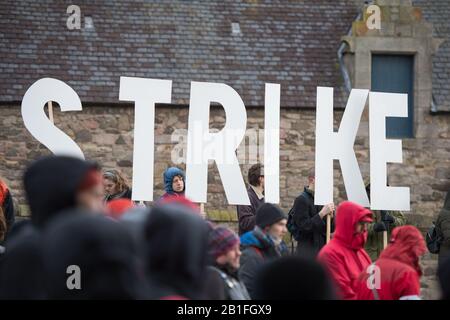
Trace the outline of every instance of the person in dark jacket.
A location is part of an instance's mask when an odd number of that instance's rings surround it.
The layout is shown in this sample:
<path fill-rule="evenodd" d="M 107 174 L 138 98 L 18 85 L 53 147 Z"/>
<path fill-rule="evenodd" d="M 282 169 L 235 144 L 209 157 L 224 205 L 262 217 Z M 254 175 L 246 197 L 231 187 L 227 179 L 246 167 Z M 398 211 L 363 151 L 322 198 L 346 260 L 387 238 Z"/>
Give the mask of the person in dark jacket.
<path fill-rule="evenodd" d="M 159 202 L 164 201 L 166 198 L 171 197 L 184 196 L 185 188 L 185 173 L 180 169 L 176 167 L 171 167 L 165 170 L 163 175 L 164 181 L 165 194 L 162 195 L 158 201 Z"/>
<path fill-rule="evenodd" d="M 436 226 L 439 233 L 442 238 L 440 243 L 439 258 L 439 264 L 443 262 L 447 256 L 450 256 L 450 191 L 448 191 L 444 201 L 444 206 L 440 212 L 436 222 Z"/>
<path fill-rule="evenodd" d="M 182 205 L 173 203 L 153 208 L 144 227 L 144 263 L 149 285 L 150 299 L 174 299 L 202 299 L 205 291 L 203 284 L 206 272 L 208 254 L 207 249 L 208 226 L 198 213 Z"/>
<path fill-rule="evenodd" d="M 323 267 L 316 261 L 310 257 L 291 256 L 287 256 L 268 263 L 261 268 L 256 277 L 255 284 L 255 292 L 254 296 L 256 300 L 331 300 L 335 298 L 331 282 Z"/>
<path fill-rule="evenodd" d="M 66 156 L 49 156 L 38 160 L 31 164 L 24 174 L 24 187 L 31 213 L 31 220 L 35 226 L 42 227 L 62 210 L 79 207 L 94 211 L 103 211 L 103 187 L 101 175 L 98 165 L 92 162 Z"/>
<path fill-rule="evenodd" d="M 44 277 L 43 278 L 44 271 L 42 261 L 42 238 L 41 231 L 28 225 L 22 228 L 17 234 L 8 238 L 5 245 L 6 249 L 5 253 L 2 255 L 0 263 L 0 300 L 40 300 L 47 298 Z"/>
<path fill-rule="evenodd" d="M 112 200 L 121 199 L 131 199 L 132 195 L 132 191 L 128 184 L 127 180 L 125 178 L 119 171 L 115 170 L 108 170 L 103 173 L 103 181 L 105 193 L 105 201 L 108 202 Z"/>
<path fill-rule="evenodd" d="M 250 202 L 250 205 L 237 205 L 237 212 L 239 223 L 239 235 L 243 234 L 254 229 L 255 225 L 255 217 L 257 209 L 264 203 L 264 167 L 260 164 L 256 164 L 249 168 L 248 174 L 248 178 L 249 186 L 247 191 Z"/>
<path fill-rule="evenodd" d="M 6 228 L 5 239 L 15 221 L 15 215 L 13 199 L 10 191 L 5 182 L 0 178 L 0 208 L 2 209 L 5 220 L 6 226 Z"/>
<path fill-rule="evenodd" d="M 265 203 L 258 208 L 256 215 L 256 225 L 253 231 L 249 231 L 240 237 L 242 250 L 241 265 L 238 273 L 239 277 L 246 287 L 249 294 L 253 299 L 254 289 L 255 276 L 261 266 L 266 262 L 288 254 L 288 249 L 282 238 L 287 232 L 286 226 L 287 218 L 283 211 L 274 204 Z"/>
<path fill-rule="evenodd" d="M 218 226 L 211 230 L 209 234 L 209 252 L 212 262 L 208 269 L 207 284 L 207 298 L 211 300 L 248 300 L 250 298 L 244 284 L 238 278 L 237 272 L 240 266 L 240 258 L 241 254 L 239 237 L 231 230 L 225 227 Z"/>
<path fill-rule="evenodd" d="M 15 224 L 11 231 L 5 244 L 6 252 L 2 258 L 1 264 L 0 295 L 6 299 L 45 299 L 45 289 L 42 280 L 42 232 L 50 221 L 59 216 L 63 211 L 71 209 L 82 208 L 89 210 L 97 210 L 103 208 L 103 186 L 100 172 L 97 164 L 68 156 L 48 156 L 33 162 L 26 170 L 24 176 L 24 187 L 31 213 L 31 220 L 23 220 Z M 31 265 L 33 270 L 29 271 Z"/>
<path fill-rule="evenodd" d="M 140 268 L 137 251 L 132 236 L 123 225 L 100 214 L 93 214 L 89 212 L 73 212 L 69 211 L 63 213 L 48 224 L 43 236 L 42 247 L 42 261 L 44 268 L 44 275 L 48 299 L 76 300 L 81 299 L 125 299 L 130 300 L 146 298 L 145 278 L 140 272 Z"/>
<path fill-rule="evenodd" d="M 326 243 L 326 216 L 331 215 L 331 224 L 330 229 L 332 234 L 334 231 L 334 205 L 333 203 L 323 206 L 314 205 L 315 169 L 311 169 L 308 177 L 308 186 L 304 188 L 304 191 L 295 199 L 293 207 L 290 214 L 292 214 L 293 222 L 296 226 L 297 234 L 292 236 L 297 240 L 297 253 L 302 255 L 306 254 L 315 256 Z"/>

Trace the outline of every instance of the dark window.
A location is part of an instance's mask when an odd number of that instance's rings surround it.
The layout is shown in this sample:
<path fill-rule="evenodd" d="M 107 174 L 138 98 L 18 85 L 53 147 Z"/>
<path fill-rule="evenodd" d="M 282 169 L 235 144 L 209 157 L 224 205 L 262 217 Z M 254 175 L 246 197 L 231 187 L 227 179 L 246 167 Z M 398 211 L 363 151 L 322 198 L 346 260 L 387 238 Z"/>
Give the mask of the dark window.
<path fill-rule="evenodd" d="M 396 55 L 372 54 L 372 76 L 371 74 L 372 91 L 398 93 L 408 93 L 408 118 L 394 117 L 388 117 L 386 120 L 386 136 L 389 138 L 409 138 L 414 136 L 413 129 L 414 110 L 413 91 L 413 83 L 414 57 L 410 55 Z"/>

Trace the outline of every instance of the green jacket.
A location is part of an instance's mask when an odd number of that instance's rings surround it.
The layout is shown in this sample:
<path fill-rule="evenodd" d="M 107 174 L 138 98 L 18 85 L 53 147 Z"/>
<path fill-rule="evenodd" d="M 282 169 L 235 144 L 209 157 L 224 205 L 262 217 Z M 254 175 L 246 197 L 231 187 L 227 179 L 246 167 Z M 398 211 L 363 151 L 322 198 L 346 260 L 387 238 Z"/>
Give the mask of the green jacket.
<path fill-rule="evenodd" d="M 375 223 L 381 222 L 381 211 L 373 211 L 373 216 L 374 222 L 368 225 L 368 238 L 365 247 L 366 252 L 368 253 L 372 261 L 377 260 L 380 254 L 383 249 L 383 232 L 377 232 L 373 231 Z M 388 232 L 388 242 L 389 240 L 391 231 L 394 227 L 401 226 L 406 224 L 406 219 L 402 212 L 398 211 L 387 211 L 387 215 L 388 214 L 393 217 L 394 223 L 390 224 Z"/>
<path fill-rule="evenodd" d="M 441 234 L 443 238 L 440 246 L 439 259 L 440 261 L 445 256 L 450 253 L 450 190 L 446 196 L 443 209 L 440 212 L 438 218 L 436 222 L 436 226 Z"/>

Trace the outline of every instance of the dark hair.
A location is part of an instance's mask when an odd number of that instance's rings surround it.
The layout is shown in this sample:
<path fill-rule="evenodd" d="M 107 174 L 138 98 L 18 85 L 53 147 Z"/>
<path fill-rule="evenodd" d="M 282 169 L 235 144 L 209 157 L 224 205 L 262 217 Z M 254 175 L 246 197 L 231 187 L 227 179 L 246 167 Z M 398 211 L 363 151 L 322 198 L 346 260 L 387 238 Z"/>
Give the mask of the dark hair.
<path fill-rule="evenodd" d="M 263 171 L 263 167 L 260 163 L 254 164 L 256 165 L 251 166 L 248 172 L 248 181 L 250 185 L 254 186 L 258 186 L 259 184 L 259 178 L 264 175 L 262 171 Z"/>

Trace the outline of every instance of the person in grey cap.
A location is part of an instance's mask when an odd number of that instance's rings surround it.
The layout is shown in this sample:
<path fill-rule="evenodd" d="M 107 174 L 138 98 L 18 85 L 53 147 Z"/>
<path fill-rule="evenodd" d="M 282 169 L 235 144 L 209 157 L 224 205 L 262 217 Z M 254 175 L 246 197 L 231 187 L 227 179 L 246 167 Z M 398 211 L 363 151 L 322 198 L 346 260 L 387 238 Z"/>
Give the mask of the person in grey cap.
<path fill-rule="evenodd" d="M 266 262 L 284 256 L 288 254 L 288 249 L 282 238 L 287 232 L 286 224 L 287 222 L 287 217 L 283 211 L 276 205 L 268 203 L 264 203 L 258 209 L 256 213 L 254 230 L 244 233 L 240 238 L 242 251 L 241 262 L 241 266 L 239 270 L 239 277 L 246 287 L 250 296 L 253 297 L 254 280 L 259 268 Z"/>

